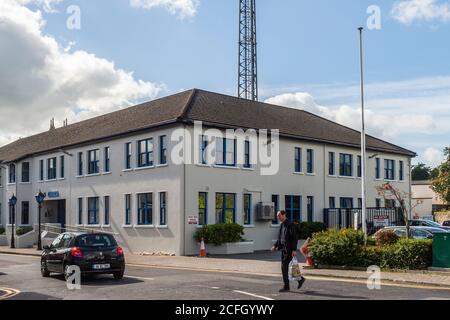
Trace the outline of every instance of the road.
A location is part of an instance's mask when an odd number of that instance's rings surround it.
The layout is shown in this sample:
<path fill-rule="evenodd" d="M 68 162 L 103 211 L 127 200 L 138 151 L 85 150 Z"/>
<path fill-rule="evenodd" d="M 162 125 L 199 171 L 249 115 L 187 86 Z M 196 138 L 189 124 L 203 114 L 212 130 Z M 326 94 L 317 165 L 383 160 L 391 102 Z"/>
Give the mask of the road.
<path fill-rule="evenodd" d="M 279 277 L 267 276 L 252 276 L 233 273 L 193 271 L 165 268 L 139 267 L 127 266 L 126 274 L 123 280 L 117 281 L 108 275 L 83 279 L 81 290 L 68 290 L 65 282 L 61 276 L 53 276 L 49 278 L 42 278 L 40 274 L 38 257 L 7 255 L 0 254 L 0 296 L 3 290 L 9 290 L 9 299 L 18 300 L 52 300 L 56 299 L 79 300 L 107 299 L 124 300 L 130 299 L 145 300 L 318 300 L 325 299 L 329 300 L 342 299 L 362 300 L 375 299 L 427 300 L 434 299 L 450 299 L 450 289 L 436 288 L 423 288 L 412 286 L 402 286 L 391 284 L 382 286 L 381 290 L 369 290 L 364 282 L 357 281 L 321 278 L 308 278 L 302 290 L 279 294 L 278 289 L 282 286 Z"/>

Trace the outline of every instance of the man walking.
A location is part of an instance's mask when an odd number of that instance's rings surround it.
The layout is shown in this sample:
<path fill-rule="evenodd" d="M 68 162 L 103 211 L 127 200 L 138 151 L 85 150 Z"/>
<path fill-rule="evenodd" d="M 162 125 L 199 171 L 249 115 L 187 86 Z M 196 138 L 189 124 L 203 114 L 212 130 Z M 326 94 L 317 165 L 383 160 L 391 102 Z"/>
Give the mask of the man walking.
<path fill-rule="evenodd" d="M 289 272 L 289 265 L 293 257 L 296 257 L 297 253 L 297 242 L 298 242 L 296 229 L 294 224 L 288 220 L 285 211 L 280 211 L 277 213 L 277 217 L 281 224 L 278 239 L 274 246 L 272 247 L 272 251 L 281 251 L 281 264 L 284 286 L 279 292 L 287 292 L 290 290 L 289 279 L 288 270 Z M 303 276 L 302 279 L 298 281 L 298 289 L 300 289 L 305 281 Z"/>

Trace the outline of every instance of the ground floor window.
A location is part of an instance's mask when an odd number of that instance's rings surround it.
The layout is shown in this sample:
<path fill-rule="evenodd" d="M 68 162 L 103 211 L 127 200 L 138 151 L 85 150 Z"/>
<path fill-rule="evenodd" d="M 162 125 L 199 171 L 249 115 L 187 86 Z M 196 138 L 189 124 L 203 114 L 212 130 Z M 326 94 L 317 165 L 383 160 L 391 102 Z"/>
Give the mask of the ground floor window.
<path fill-rule="evenodd" d="M 340 207 L 343 209 L 349 209 L 353 208 L 353 198 L 342 197 L 341 199 L 340 197 Z"/>
<path fill-rule="evenodd" d="M 125 197 L 125 225 L 130 225 L 131 223 L 131 196 L 130 194 L 126 194 Z"/>
<path fill-rule="evenodd" d="M 251 194 L 244 194 L 244 225 L 251 225 L 252 221 L 251 214 L 252 201 Z"/>
<path fill-rule="evenodd" d="M 286 211 L 288 218 L 291 222 L 298 223 L 302 221 L 301 216 L 301 196 L 286 196 L 285 199 L 285 205 Z"/>
<path fill-rule="evenodd" d="M 221 193 L 216 193 L 216 223 L 235 223 L 235 204 L 236 196 L 235 194 Z"/>
<path fill-rule="evenodd" d="M 145 193 L 143 194 L 139 194 L 138 197 L 138 224 L 141 225 L 150 225 L 154 222 L 152 222 L 153 210 L 153 194 L 151 193 Z"/>
<path fill-rule="evenodd" d="M 375 198 L 376 208 L 381 208 L 381 200 L 382 199 L 378 198 L 376 200 Z"/>
<path fill-rule="evenodd" d="M 83 224 L 83 198 L 78 198 L 78 224 L 81 225 Z"/>
<path fill-rule="evenodd" d="M 275 225 L 279 224 L 278 217 L 277 219 L 277 214 L 279 210 L 279 195 L 272 195 L 272 201 L 274 205 L 274 219 L 272 220 L 272 224 Z"/>
<path fill-rule="evenodd" d="M 385 207 L 388 208 L 395 208 L 396 206 L 396 201 L 393 199 L 385 199 Z"/>
<path fill-rule="evenodd" d="M 109 196 L 105 196 L 104 199 L 104 225 L 109 225 L 110 223 L 110 198 Z"/>
<path fill-rule="evenodd" d="M 159 196 L 160 215 L 159 224 L 160 226 L 164 226 L 167 225 L 167 193 L 165 192 L 161 192 L 160 191 Z"/>
<path fill-rule="evenodd" d="M 90 197 L 92 198 L 88 198 L 88 224 L 91 225 L 95 225 L 99 223 L 99 198 L 97 197 Z"/>
<path fill-rule="evenodd" d="M 29 203 L 28 201 L 24 201 L 23 203 L 22 201 L 22 208 L 21 221 L 22 225 L 28 225 L 29 223 Z"/>
<path fill-rule="evenodd" d="M 307 216 L 308 222 L 313 222 L 314 218 L 314 197 L 310 196 L 308 196 L 307 199 Z"/>
<path fill-rule="evenodd" d="M 331 209 L 335 209 L 336 207 L 336 198 L 334 197 L 329 197 L 329 208 Z"/>
<path fill-rule="evenodd" d="M 200 192 L 198 198 L 198 219 L 199 217 L 198 223 L 200 226 L 208 224 L 207 223 L 207 197 L 208 193 L 204 192 Z"/>

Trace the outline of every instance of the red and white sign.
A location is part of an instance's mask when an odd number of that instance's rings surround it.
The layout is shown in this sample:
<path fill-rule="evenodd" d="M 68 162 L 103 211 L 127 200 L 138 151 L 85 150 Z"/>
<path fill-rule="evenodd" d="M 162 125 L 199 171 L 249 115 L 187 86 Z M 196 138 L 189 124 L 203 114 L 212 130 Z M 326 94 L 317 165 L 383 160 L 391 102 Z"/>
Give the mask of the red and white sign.
<path fill-rule="evenodd" d="M 198 225 L 198 216 L 189 216 L 188 219 L 188 224 L 193 225 Z"/>
<path fill-rule="evenodd" d="M 388 227 L 389 225 L 389 218 L 388 216 L 380 215 L 378 216 L 374 216 L 373 222 L 375 227 Z"/>

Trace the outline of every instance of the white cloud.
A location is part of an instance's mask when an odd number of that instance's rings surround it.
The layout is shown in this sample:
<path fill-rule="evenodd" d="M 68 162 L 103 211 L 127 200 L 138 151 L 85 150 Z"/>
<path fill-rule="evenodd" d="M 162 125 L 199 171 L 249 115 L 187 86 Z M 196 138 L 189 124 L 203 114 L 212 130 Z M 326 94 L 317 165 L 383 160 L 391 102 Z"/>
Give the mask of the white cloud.
<path fill-rule="evenodd" d="M 401 23 L 406 25 L 410 25 L 417 21 L 427 21 L 425 22 L 436 21 L 445 22 L 450 20 L 450 5 L 447 1 L 427 0 L 403 0 L 395 3 L 391 11 L 391 16 L 396 20 Z"/>
<path fill-rule="evenodd" d="M 422 156 L 422 157 L 425 162 L 433 167 L 435 167 L 441 164 L 444 160 L 444 156 L 443 151 L 432 147 L 426 148 Z"/>
<path fill-rule="evenodd" d="M 0 145 L 9 142 L 14 138 L 27 135 L 48 129 L 48 119 L 55 117 L 58 123 L 62 123 L 63 119 L 68 118 L 69 123 L 115 110 L 120 107 L 125 107 L 139 100 L 153 98 L 161 91 L 161 85 L 135 79 L 132 73 L 118 68 L 110 61 L 100 58 L 93 54 L 80 50 L 71 52 L 67 51 L 53 38 L 42 33 L 45 22 L 40 11 L 34 11 L 23 5 L 32 1 L 26 0 L 1 0 L 0 6 L 0 75 Z M 50 5 L 58 0 L 42 1 L 38 0 L 33 2 L 42 5 Z"/>
<path fill-rule="evenodd" d="M 178 15 L 181 19 L 188 18 L 195 16 L 199 4 L 199 0 L 130 0 L 130 4 L 132 7 L 148 9 L 149 10 L 160 7 L 165 9 L 174 15 Z"/>

